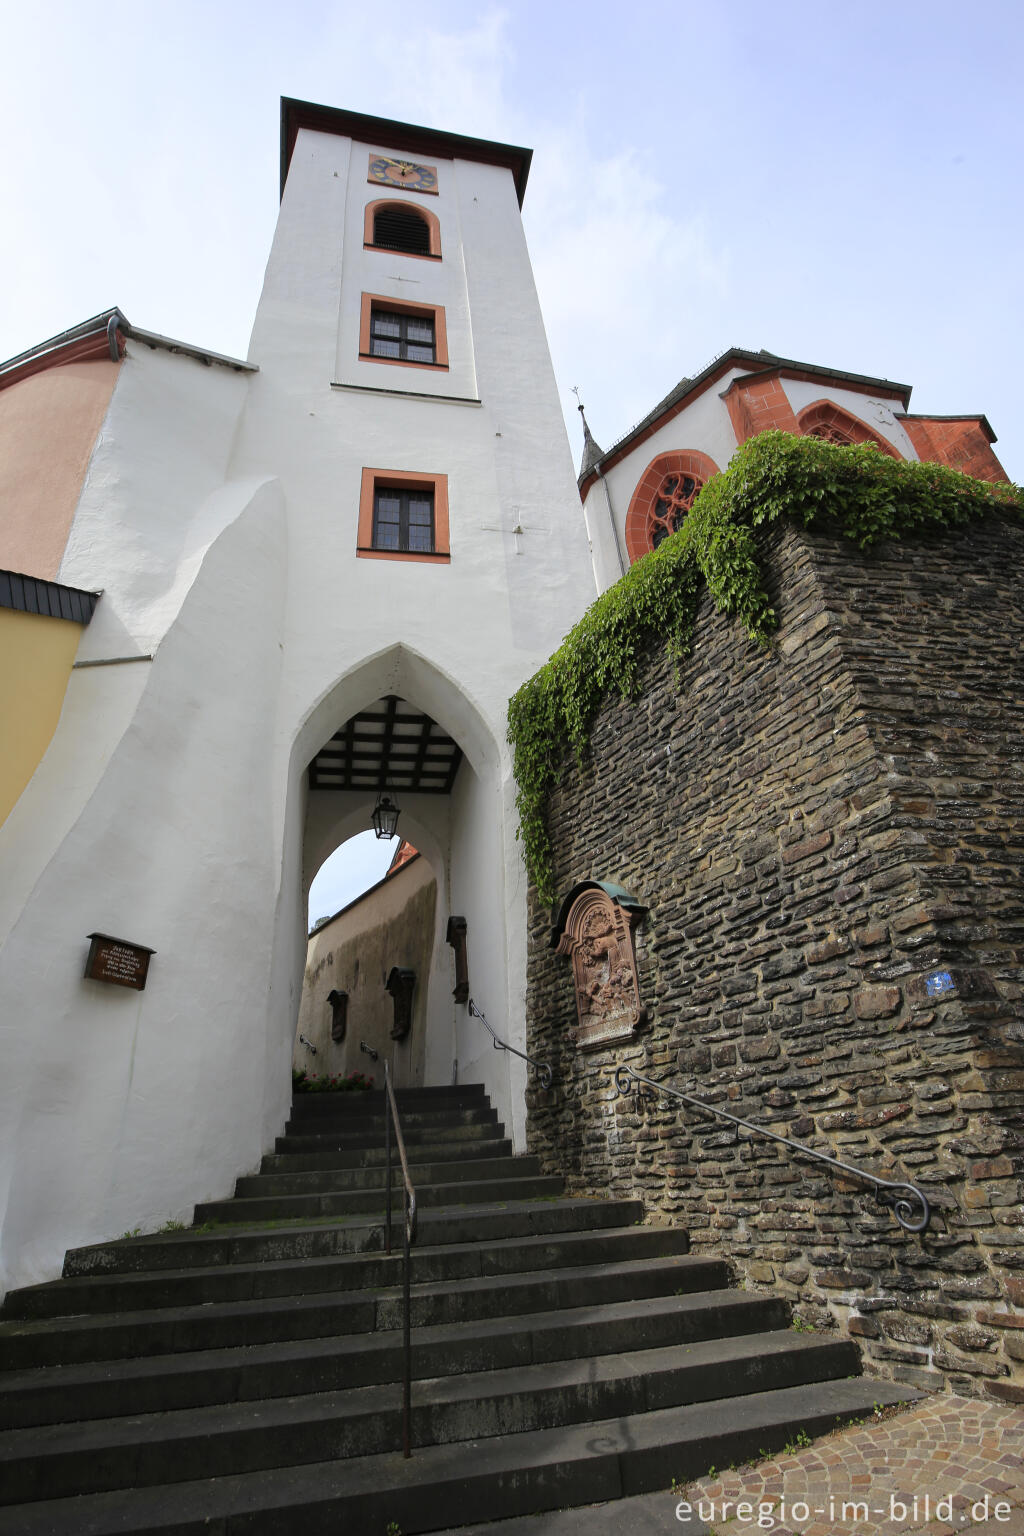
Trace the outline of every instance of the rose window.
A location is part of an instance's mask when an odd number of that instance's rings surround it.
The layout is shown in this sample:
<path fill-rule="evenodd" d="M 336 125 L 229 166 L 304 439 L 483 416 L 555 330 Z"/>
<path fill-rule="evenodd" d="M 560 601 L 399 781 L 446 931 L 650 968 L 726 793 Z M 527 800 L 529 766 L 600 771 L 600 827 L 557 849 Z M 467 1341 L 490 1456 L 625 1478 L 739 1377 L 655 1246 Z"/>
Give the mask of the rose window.
<path fill-rule="evenodd" d="M 655 505 L 650 515 L 648 529 L 650 548 L 657 548 L 666 537 L 680 529 L 687 514 L 704 482 L 699 477 L 678 473 L 667 475 L 659 490 Z"/>

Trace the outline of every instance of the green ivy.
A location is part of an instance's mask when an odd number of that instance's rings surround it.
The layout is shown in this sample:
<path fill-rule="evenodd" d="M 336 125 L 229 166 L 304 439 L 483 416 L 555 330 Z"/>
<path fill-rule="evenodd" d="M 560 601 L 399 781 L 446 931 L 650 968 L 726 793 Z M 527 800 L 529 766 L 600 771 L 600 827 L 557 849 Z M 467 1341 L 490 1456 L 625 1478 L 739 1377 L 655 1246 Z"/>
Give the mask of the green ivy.
<path fill-rule="evenodd" d="M 1024 510 L 1024 493 L 1012 486 L 985 483 L 939 465 L 894 459 L 871 446 L 846 447 L 781 432 L 766 432 L 748 441 L 737 452 L 726 471 L 704 486 L 681 529 L 644 557 L 594 603 L 551 658 L 509 701 L 508 738 L 513 748 L 520 830 L 528 873 L 542 900 L 554 900 L 550 839 L 546 819 L 547 796 L 562 774 L 568 749 L 581 764 L 594 720 L 606 696 L 635 697 L 639 689 L 641 661 L 653 640 L 662 639 L 676 663 L 689 654 L 698 601 L 705 584 L 718 609 L 739 619 L 750 639 L 766 647 L 777 622 L 764 589 L 754 530 L 785 517 L 806 527 L 824 521 L 865 549 L 882 539 L 960 524 L 1001 506 L 1020 515 Z"/>
<path fill-rule="evenodd" d="M 372 1076 L 368 1077 L 359 1071 L 354 1071 L 346 1076 L 339 1074 L 324 1074 L 309 1076 L 304 1069 L 297 1069 L 293 1067 L 292 1072 L 293 1093 L 354 1092 L 370 1091 L 375 1084 Z"/>

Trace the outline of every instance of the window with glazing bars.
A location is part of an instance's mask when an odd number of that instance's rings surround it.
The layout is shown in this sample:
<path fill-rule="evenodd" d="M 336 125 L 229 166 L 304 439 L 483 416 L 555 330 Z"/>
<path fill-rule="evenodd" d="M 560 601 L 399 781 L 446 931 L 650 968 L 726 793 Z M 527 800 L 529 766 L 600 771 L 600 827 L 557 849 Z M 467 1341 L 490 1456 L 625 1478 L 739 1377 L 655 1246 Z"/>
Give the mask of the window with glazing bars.
<path fill-rule="evenodd" d="M 434 552 L 434 497 L 432 492 L 384 487 L 377 487 L 374 493 L 373 549 L 429 553 Z"/>
<path fill-rule="evenodd" d="M 371 313 L 369 352 L 371 356 L 398 359 L 421 363 L 434 363 L 436 359 L 434 318 L 432 314 L 424 315 L 401 314 L 374 308 Z"/>

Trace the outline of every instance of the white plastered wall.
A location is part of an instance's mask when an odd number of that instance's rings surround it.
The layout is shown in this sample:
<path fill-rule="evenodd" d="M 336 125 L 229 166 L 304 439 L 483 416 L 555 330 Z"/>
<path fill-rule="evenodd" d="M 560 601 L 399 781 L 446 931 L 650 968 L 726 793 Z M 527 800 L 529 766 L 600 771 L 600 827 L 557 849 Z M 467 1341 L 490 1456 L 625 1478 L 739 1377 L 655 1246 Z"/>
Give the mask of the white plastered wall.
<path fill-rule="evenodd" d="M 387 393 L 345 388 L 346 292 L 383 291 L 380 255 L 346 243 L 347 221 L 378 191 L 348 174 L 372 147 L 301 132 L 253 336 L 254 376 L 131 344 L 96 450 L 60 574 L 64 582 L 105 592 L 79 655 L 93 661 L 153 657 L 76 672 L 44 763 L 0 832 L 6 928 L 0 926 L 0 1286 L 53 1278 L 67 1248 L 189 1217 L 195 1201 L 225 1196 L 280 1132 L 290 1095 L 290 1057 L 305 957 L 305 889 L 318 828 L 307 828 L 306 764 L 350 714 L 392 691 L 431 715 L 459 742 L 466 758 L 449 802 L 408 808 L 414 838 L 442 868 L 428 1027 L 427 1081 L 449 1082 L 453 1055 L 479 1071 L 522 1147 L 522 1068 L 478 1039 L 450 998 L 450 960 L 441 922 L 453 911 L 468 918 L 472 987 L 498 1031 L 522 1043 L 526 902 L 506 733 L 507 698 L 543 663 L 594 596 L 588 545 L 510 172 L 461 159 L 439 167 L 444 276 L 453 380 L 480 403 L 425 398 L 415 369 L 387 369 Z M 356 559 L 356 520 L 362 467 L 447 474 L 451 522 L 451 565 Z M 143 993 L 82 980 L 90 931 L 140 942 L 156 950 Z"/>
<path fill-rule="evenodd" d="M 0 986 L 5 1002 L 0 1041 L 5 1066 L 0 1093 L 4 1211 L 0 1251 L 6 1285 L 53 1277 L 68 1247 L 169 1218 L 186 1219 L 196 1199 L 228 1194 L 234 1174 L 255 1165 L 267 1138 L 261 1105 L 279 1023 L 271 990 L 269 951 L 251 938 L 270 929 L 280 886 L 280 860 L 271 837 L 274 770 L 268 731 L 276 700 L 283 614 L 284 520 L 279 490 L 271 483 L 244 494 L 232 522 L 213 543 L 154 659 L 131 719 L 111 748 L 104 772 L 40 876 L 0 952 Z M 145 992 L 82 979 L 89 932 L 108 932 L 155 949 Z M 66 711 L 58 730 L 98 734 L 118 714 L 101 700 L 91 717 Z M 120 690 L 117 670 L 98 668 L 93 688 Z M 239 648 L 256 602 L 264 620 Z M 35 800 L 25 811 L 46 813 Z"/>
<path fill-rule="evenodd" d="M 458 742 L 467 756 L 450 801 L 444 878 L 439 874 L 439 914 L 460 913 L 469 923 L 471 979 L 490 1018 L 521 1037 L 526 897 L 505 731 L 507 698 L 545 661 L 594 596 L 586 536 L 511 175 L 502 168 L 461 160 L 438 162 L 440 195 L 422 201 L 441 220 L 442 264 L 362 249 L 363 208 L 384 194 L 365 180 L 369 153 L 388 146 L 356 144 L 327 134 L 302 132 L 297 140 L 250 354 L 259 365 L 233 466 L 235 472 L 280 474 L 291 509 L 288 624 L 282 676 L 282 736 L 298 732 L 291 768 L 292 796 L 304 796 L 301 779 L 309 759 L 353 712 L 392 692 L 433 716 Z M 365 468 L 447 475 L 451 537 L 449 565 L 355 557 L 360 478 Z M 358 305 L 362 292 L 394 293 L 446 306 L 451 370 L 445 399 L 440 376 L 431 370 L 386 367 L 357 360 Z M 427 1046 L 427 1081 L 449 1082 L 454 1057 L 479 1069 L 506 1118 L 523 1133 L 522 1090 L 512 1109 L 506 1058 L 477 1044 L 484 1032 L 458 1008 L 454 1040 L 450 994 L 447 1024 L 438 1000 Z M 337 827 L 322 847 L 306 843 L 307 872 L 341 840 Z M 444 946 L 436 961 L 448 979 L 451 955 Z M 288 923 L 301 930 L 299 893 Z M 295 974 L 301 979 L 301 950 L 295 945 Z M 437 812 L 422 813 L 428 834 Z"/>
<path fill-rule="evenodd" d="M 602 498 L 608 498 L 619 546 L 626 561 L 625 523 L 633 493 L 650 463 L 662 454 L 688 450 L 706 453 L 723 471 L 736 450 L 736 438 L 727 407 L 721 397 L 733 379 L 744 371 L 737 369 L 726 375 L 633 449 L 621 460 L 606 470 L 603 483 L 599 481 L 588 489 L 586 506 L 592 537 L 601 536 L 600 556 L 595 553 L 595 573 L 604 590 L 615 581 L 616 557 Z"/>
<path fill-rule="evenodd" d="M 478 395 L 464 255 L 459 231 L 456 162 L 442 159 L 438 164 L 438 195 L 418 194 L 367 183 L 367 169 L 371 155 L 388 151 L 322 135 L 324 152 L 344 165 L 347 178 L 343 236 L 347 253 L 359 252 L 358 259 L 344 262 L 341 278 L 335 381 L 363 389 L 420 391 L 453 398 L 476 399 Z M 369 361 L 359 357 L 359 331 L 363 292 L 407 303 L 444 307 L 449 358 L 449 370 L 412 368 L 391 362 Z M 443 215 L 441 260 L 412 258 L 396 252 L 363 249 L 365 206 L 380 199 L 431 214 Z"/>
<path fill-rule="evenodd" d="M 621 578 L 628 566 L 624 542 L 615 518 L 607 483 L 603 475 L 599 475 L 594 483 L 589 487 L 584 505 L 584 513 L 594 569 L 595 583 L 598 593 L 603 592 Z"/>
<path fill-rule="evenodd" d="M 78 647 L 77 663 L 125 660 L 115 667 L 76 667 L 69 682 L 60 724 L 39 769 L 0 832 L 0 944 L 20 914 L 37 879 L 83 811 L 137 707 L 148 680 L 149 660 L 177 613 L 210 543 L 237 517 L 258 483 L 226 485 L 227 466 L 250 376 L 130 342 L 88 469 L 58 578 L 66 584 L 104 593 Z"/>
<path fill-rule="evenodd" d="M 625 553 L 625 523 L 633 493 L 650 463 L 665 452 L 692 450 L 708 454 L 723 471 L 737 449 L 735 433 L 723 396 L 734 379 L 746 376 L 746 369 L 733 369 L 645 439 L 588 488 L 585 507 L 597 582 L 603 591 L 617 579 L 617 553 L 613 527 L 620 547 Z M 795 414 L 818 400 L 829 399 L 872 427 L 907 459 L 918 458 L 909 436 L 894 416 L 891 404 L 872 395 L 820 382 L 783 378 L 782 383 Z"/>
<path fill-rule="evenodd" d="M 783 376 L 782 383 L 793 410 L 797 415 L 809 405 L 823 399 L 831 401 L 863 422 L 893 445 L 905 459 L 915 460 L 919 457 L 906 431 L 895 418 L 893 408 L 898 402 L 886 401 L 867 393 L 806 380 L 794 380 Z"/>

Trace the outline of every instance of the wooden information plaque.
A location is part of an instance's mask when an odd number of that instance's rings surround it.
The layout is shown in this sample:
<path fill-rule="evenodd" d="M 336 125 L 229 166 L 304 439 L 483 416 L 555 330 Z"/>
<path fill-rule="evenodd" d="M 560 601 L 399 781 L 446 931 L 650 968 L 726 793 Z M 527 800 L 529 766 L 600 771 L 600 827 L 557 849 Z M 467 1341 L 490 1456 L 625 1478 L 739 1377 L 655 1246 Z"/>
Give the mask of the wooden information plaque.
<path fill-rule="evenodd" d="M 145 988 L 150 957 L 155 951 L 145 946 L 99 933 L 93 933 L 88 936 L 91 942 L 84 977 L 140 990 Z"/>

